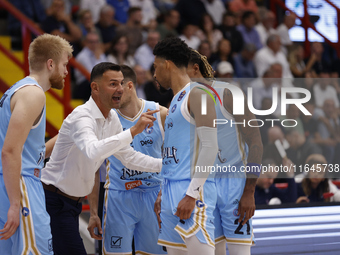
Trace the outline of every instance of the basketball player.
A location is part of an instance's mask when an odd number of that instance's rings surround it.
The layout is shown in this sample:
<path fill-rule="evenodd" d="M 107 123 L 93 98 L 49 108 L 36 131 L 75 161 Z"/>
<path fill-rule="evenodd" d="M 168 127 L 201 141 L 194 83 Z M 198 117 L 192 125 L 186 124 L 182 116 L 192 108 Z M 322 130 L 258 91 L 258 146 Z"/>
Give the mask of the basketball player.
<path fill-rule="evenodd" d="M 259 128 L 240 125 L 235 125 L 231 126 L 229 122 L 246 123 L 251 119 L 255 119 L 254 115 L 250 112 L 246 104 L 244 105 L 245 115 L 233 115 L 233 97 L 225 82 L 219 81 L 213 81 L 213 71 L 205 56 L 200 55 L 197 51 L 192 50 L 188 68 L 188 73 L 191 78 L 197 81 L 209 84 L 213 86 L 219 85 L 224 88 L 215 88 L 222 100 L 222 105 L 217 104 L 216 111 L 217 119 L 223 119 L 228 120 L 228 124 L 217 125 L 219 146 L 219 151 L 214 165 L 235 167 L 236 172 L 222 172 L 216 173 L 217 201 L 217 205 L 214 212 L 215 220 L 215 235 L 216 249 L 215 254 L 220 255 L 226 254 L 226 241 L 228 244 L 229 255 L 245 255 L 250 254 L 250 248 L 253 242 L 253 238 L 251 218 L 254 214 L 255 208 L 255 204 L 254 195 L 257 177 L 260 172 L 260 167 L 263 148 L 260 135 Z M 258 171 L 246 173 L 241 171 L 242 166 L 254 166 Z"/>
<path fill-rule="evenodd" d="M 163 251 L 163 247 L 157 244 L 159 230 L 156 217 L 153 213 L 153 207 L 160 189 L 161 179 L 158 173 L 153 173 L 143 172 L 127 168 L 114 155 L 108 158 L 109 164 L 105 188 L 103 227 L 103 254 L 132 254 L 132 241 L 134 237 L 136 254 L 167 254 Z M 161 110 L 157 114 L 157 119 L 154 123 L 153 127 L 148 127 L 141 133 L 135 136 L 130 145 L 136 150 L 156 158 L 161 158 L 161 154 L 164 135 L 163 127 L 167 112 L 167 108 L 161 106 L 157 103 L 137 98 L 136 87 L 136 75 L 133 69 L 125 65 L 120 65 L 124 78 L 123 93 L 120 106 L 116 110 L 120 121 L 124 130 L 130 128 L 135 125 L 142 113 L 151 110 Z M 98 215 L 94 214 L 90 217 L 89 227 L 89 231 L 92 237 L 98 239 L 102 239 L 97 235 L 95 235 L 93 229 L 98 226 L 99 219 Z M 90 207 L 96 207 L 98 192 L 98 188 L 91 196 L 91 203 Z"/>
<path fill-rule="evenodd" d="M 159 42 L 154 49 L 155 59 L 154 63 L 155 71 L 154 77 L 160 85 L 166 89 L 172 88 L 174 94 L 165 123 L 165 137 L 163 149 L 163 165 L 161 174 L 164 179 L 162 186 L 161 223 L 161 230 L 158 243 L 167 247 L 168 255 L 179 254 L 214 255 L 214 237 L 213 212 L 216 202 L 216 189 L 213 177 L 208 179 L 209 171 L 202 171 L 194 172 L 197 167 L 204 169 L 213 164 L 217 153 L 217 130 L 213 126 L 213 121 L 216 117 L 213 99 L 207 96 L 206 115 L 201 113 L 201 97 L 207 93 L 198 88 L 198 84 L 190 85 L 190 79 L 186 72 L 190 56 L 190 50 L 183 40 L 177 38 L 168 38 Z"/>
<path fill-rule="evenodd" d="M 45 155 L 45 136 L 46 114 L 45 104 L 46 100 L 45 92 L 51 88 L 62 89 L 64 85 L 64 79 L 68 73 L 66 66 L 72 54 L 73 49 L 67 41 L 58 36 L 44 34 L 36 38 L 29 46 L 29 62 L 30 74 L 10 87 L 0 99 L 0 147 L 1 151 L 0 178 L 0 199 L 1 203 L 0 210 L 0 254 L 53 254 L 50 224 L 50 217 L 46 211 L 44 191 L 40 179 L 40 171 L 43 166 Z"/>

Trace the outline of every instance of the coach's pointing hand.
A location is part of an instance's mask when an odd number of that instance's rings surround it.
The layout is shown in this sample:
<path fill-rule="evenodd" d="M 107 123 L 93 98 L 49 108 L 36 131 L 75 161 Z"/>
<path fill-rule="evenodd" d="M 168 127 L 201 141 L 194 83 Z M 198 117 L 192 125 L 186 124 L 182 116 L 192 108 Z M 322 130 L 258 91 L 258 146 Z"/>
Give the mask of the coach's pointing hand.
<path fill-rule="evenodd" d="M 147 127 L 151 127 L 153 126 L 153 122 L 157 119 L 152 115 L 155 113 L 159 112 L 159 110 L 153 110 L 151 111 L 143 112 L 138 121 L 134 126 L 130 128 L 130 130 L 132 137 L 140 133 Z"/>

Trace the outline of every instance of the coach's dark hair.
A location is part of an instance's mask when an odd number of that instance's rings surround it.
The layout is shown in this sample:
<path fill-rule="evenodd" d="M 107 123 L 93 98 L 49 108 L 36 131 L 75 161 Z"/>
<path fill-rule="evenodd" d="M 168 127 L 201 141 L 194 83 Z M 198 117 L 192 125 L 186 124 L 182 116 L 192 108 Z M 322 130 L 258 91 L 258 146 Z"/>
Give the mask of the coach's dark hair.
<path fill-rule="evenodd" d="M 191 49 L 191 51 L 189 63 L 193 65 L 196 64 L 199 66 L 199 69 L 203 77 L 207 79 L 213 79 L 214 77 L 214 71 L 210 64 L 209 64 L 207 59 L 206 56 L 202 55 L 197 51 L 193 49 Z"/>
<path fill-rule="evenodd" d="M 119 72 L 120 70 L 121 72 L 121 67 L 118 65 L 111 62 L 102 62 L 94 66 L 91 72 L 91 82 L 92 82 L 96 79 L 100 77 L 100 79 L 105 72 L 110 70 Z"/>
<path fill-rule="evenodd" d="M 178 68 L 182 68 L 183 67 L 187 68 L 189 62 L 190 56 L 190 49 L 184 41 L 179 38 L 175 37 L 171 37 L 169 38 L 165 38 L 165 39 L 158 42 L 153 51 L 153 54 L 157 57 L 164 58 L 164 59 L 172 61 Z"/>
<path fill-rule="evenodd" d="M 132 81 L 133 85 L 136 86 L 137 80 L 136 74 L 134 70 L 130 67 L 126 65 L 120 65 L 122 73 L 123 73 L 125 83 L 127 81 Z"/>

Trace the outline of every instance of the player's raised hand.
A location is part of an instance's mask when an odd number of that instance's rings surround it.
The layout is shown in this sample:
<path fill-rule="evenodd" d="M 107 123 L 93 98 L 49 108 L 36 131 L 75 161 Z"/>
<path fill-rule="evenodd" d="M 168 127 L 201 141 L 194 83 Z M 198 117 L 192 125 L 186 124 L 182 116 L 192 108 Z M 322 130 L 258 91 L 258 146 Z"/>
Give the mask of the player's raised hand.
<path fill-rule="evenodd" d="M 6 240 L 10 238 L 16 231 L 19 225 L 20 221 L 20 207 L 18 206 L 10 206 L 10 207 L 7 214 L 7 220 L 5 224 L 3 229 L 0 230 L 0 239 L 2 240 Z"/>
<path fill-rule="evenodd" d="M 182 220 L 189 219 L 191 215 L 191 214 L 195 207 L 196 199 L 190 196 L 186 195 L 179 203 L 175 215 L 179 217 Z"/>
<path fill-rule="evenodd" d="M 159 110 L 151 110 L 153 111 L 149 111 L 142 113 L 142 114 L 137 122 L 134 126 L 130 128 L 131 135 L 134 137 L 136 135 L 140 133 L 147 127 L 152 127 L 153 125 L 153 123 L 156 119 L 157 118 L 153 116 L 153 114 L 159 112 Z"/>
<path fill-rule="evenodd" d="M 95 215 L 90 217 L 88 226 L 87 230 L 89 231 L 91 237 L 97 240 L 102 240 L 102 231 L 100 217 L 99 219 L 98 215 Z M 98 234 L 95 234 L 94 230 L 95 230 L 96 227 L 98 230 Z"/>

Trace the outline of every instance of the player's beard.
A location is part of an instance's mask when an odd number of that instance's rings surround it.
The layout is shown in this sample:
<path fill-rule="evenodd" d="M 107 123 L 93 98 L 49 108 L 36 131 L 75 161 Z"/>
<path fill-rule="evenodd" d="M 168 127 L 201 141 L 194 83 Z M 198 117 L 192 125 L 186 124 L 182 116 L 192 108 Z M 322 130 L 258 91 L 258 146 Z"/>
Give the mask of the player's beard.
<path fill-rule="evenodd" d="M 59 70 L 58 67 L 49 79 L 51 86 L 51 88 L 54 88 L 59 90 L 63 89 L 64 85 L 64 81 L 63 76 L 62 77 L 59 73 Z"/>

